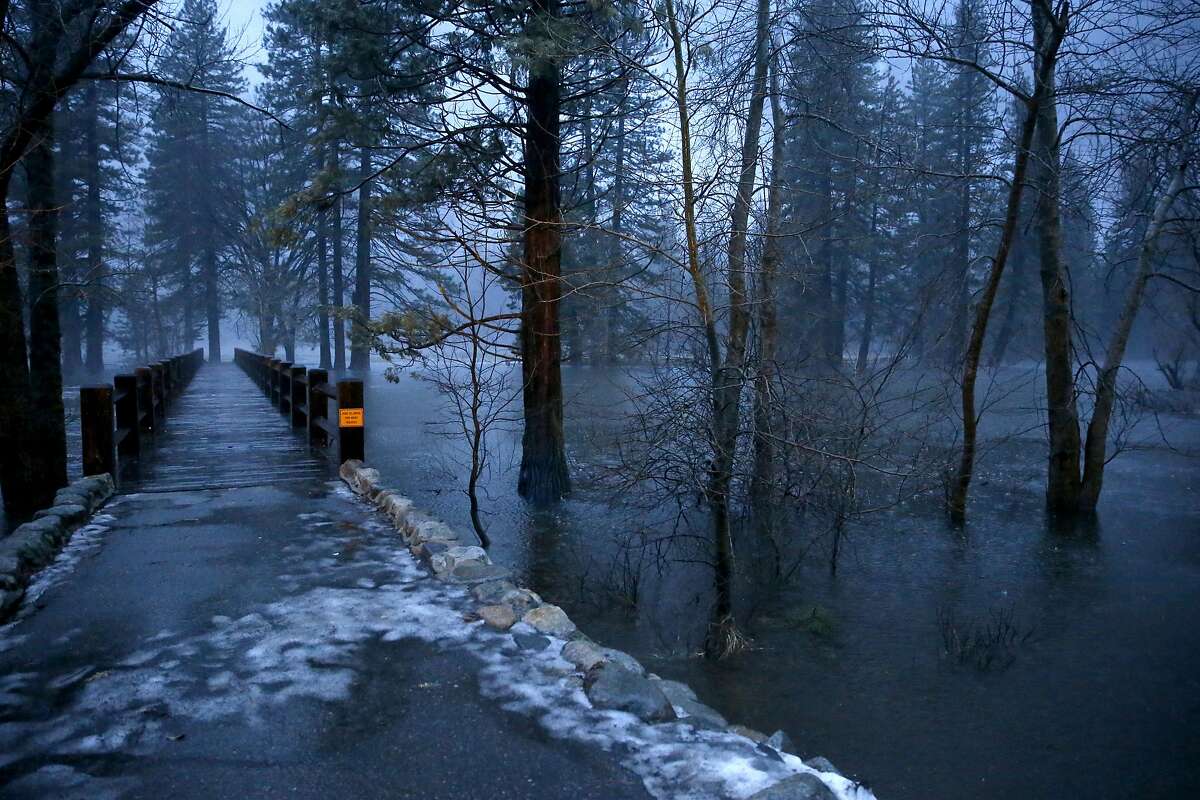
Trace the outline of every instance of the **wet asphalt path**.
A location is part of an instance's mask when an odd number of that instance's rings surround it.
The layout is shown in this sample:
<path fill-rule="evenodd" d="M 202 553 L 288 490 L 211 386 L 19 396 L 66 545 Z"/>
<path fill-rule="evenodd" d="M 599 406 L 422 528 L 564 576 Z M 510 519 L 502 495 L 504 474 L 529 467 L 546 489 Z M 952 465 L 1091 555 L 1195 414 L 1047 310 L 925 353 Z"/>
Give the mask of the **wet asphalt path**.
<path fill-rule="evenodd" d="M 468 605 L 463 589 L 436 584 L 414 565 L 392 530 L 313 462 L 280 465 L 277 452 L 257 453 L 250 438 L 220 440 L 215 433 L 203 458 L 173 468 L 159 451 L 154 471 L 179 480 L 166 492 L 148 478 L 111 502 L 37 581 L 16 621 L 0 630 L 0 798 L 482 798 L 646 798 L 639 780 L 617 764 L 619 754 L 549 737 L 534 719 L 504 710 L 483 686 L 481 649 L 490 648 L 492 687 L 503 673 L 503 659 L 523 657 L 506 639 L 461 622 Z M 184 431 L 189 400 L 203 386 L 205 408 L 240 397 L 241 403 L 210 424 L 241 422 L 258 429 L 288 428 L 245 377 L 231 367 L 205 367 L 175 410 L 174 429 Z M 181 436 L 172 452 L 187 459 Z M 191 424 L 192 436 L 203 436 L 205 425 Z M 279 469 L 296 471 L 280 481 Z"/>

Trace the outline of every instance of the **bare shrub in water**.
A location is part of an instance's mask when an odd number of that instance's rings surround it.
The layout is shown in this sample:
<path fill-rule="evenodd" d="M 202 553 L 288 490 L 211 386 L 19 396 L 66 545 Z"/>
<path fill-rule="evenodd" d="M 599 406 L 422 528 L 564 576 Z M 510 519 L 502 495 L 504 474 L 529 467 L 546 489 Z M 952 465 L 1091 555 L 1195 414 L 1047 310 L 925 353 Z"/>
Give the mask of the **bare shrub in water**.
<path fill-rule="evenodd" d="M 1015 611 L 1011 608 L 992 608 L 984 620 L 959 620 L 951 607 L 940 607 L 937 613 L 937 622 L 942 642 L 942 655 L 961 666 L 970 666 L 982 672 L 1006 670 L 1015 661 L 1017 649 L 1031 642 L 1035 628 L 1022 626 L 1015 619 Z"/>

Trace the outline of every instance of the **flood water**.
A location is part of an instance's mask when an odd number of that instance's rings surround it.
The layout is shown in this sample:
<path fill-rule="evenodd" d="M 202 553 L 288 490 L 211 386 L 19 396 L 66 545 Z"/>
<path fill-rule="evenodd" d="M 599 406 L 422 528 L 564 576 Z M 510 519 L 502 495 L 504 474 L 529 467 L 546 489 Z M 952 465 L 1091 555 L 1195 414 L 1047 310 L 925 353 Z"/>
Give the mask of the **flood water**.
<path fill-rule="evenodd" d="M 675 509 L 612 505 L 586 487 L 551 512 L 533 512 L 515 496 L 516 431 L 498 434 L 483 503 L 495 560 L 516 567 L 535 589 L 564 606 L 593 638 L 636 654 L 653 672 L 690 682 L 704 699 L 732 720 L 767 731 L 789 732 L 802 756 L 822 755 L 890 800 L 929 798 L 1139 798 L 1200 796 L 1200 501 L 1200 427 L 1194 421 L 1162 418 L 1176 453 L 1160 445 L 1123 454 L 1110 465 L 1097 523 L 1069 534 L 1050 532 L 1042 509 L 1043 449 L 1037 431 L 989 455 L 981 466 L 967 530 L 950 530 L 933 500 L 925 499 L 864 519 L 851 528 L 835 578 L 819 545 L 802 565 L 792 588 L 758 610 L 751 624 L 754 649 L 717 666 L 693 656 L 708 605 L 704 567 L 622 556 L 629 535 L 673 531 Z M 445 418 L 435 389 L 409 376 L 392 385 L 373 373 L 367 385 L 367 459 L 388 483 L 464 532 L 469 531 L 462 450 L 433 423 Z M 586 472 L 612 455 L 593 433 L 622 414 L 625 380 L 619 372 L 568 366 L 566 374 L 569 454 L 574 472 Z M 964 659 L 946 653 L 947 619 L 963 639 L 997 621 L 1005 643 Z M 640 593 L 630 591 L 630 573 L 642 574 Z"/>

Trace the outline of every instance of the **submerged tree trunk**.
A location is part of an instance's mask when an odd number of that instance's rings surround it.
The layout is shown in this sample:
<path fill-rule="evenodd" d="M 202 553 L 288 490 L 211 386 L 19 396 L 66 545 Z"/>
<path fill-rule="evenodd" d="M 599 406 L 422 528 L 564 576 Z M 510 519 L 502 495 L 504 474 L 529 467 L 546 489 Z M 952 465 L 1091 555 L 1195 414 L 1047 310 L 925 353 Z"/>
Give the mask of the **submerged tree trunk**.
<path fill-rule="evenodd" d="M 524 145 L 524 263 L 521 277 L 522 311 L 520 338 L 522 361 L 524 424 L 518 493 L 536 504 L 554 503 L 570 491 L 563 427 L 563 400 L 559 319 L 562 214 L 560 196 L 560 70 L 557 58 L 550 52 L 530 63 L 526 100 L 527 120 Z M 559 13 L 559 0 L 535 0 L 532 21 L 537 38 L 545 38 L 548 48 Z"/>
<path fill-rule="evenodd" d="M 1072 362 L 1071 306 L 1065 266 L 1062 259 L 1060 164 L 1054 67 L 1051 63 L 1044 80 L 1046 91 L 1036 113 L 1037 122 L 1035 134 L 1037 185 L 1039 192 L 1036 214 L 1043 304 L 1043 325 L 1049 448 L 1046 500 L 1051 511 L 1073 512 L 1077 509 L 1080 487 L 1080 434 Z M 1039 53 L 1054 36 L 1058 22 L 1048 13 L 1041 0 L 1031 0 L 1035 48 Z"/>
<path fill-rule="evenodd" d="M 28 197 L 30 275 L 29 279 L 30 313 L 29 321 L 30 333 L 29 348 L 32 451 L 28 455 L 32 471 L 37 475 L 36 489 L 39 500 L 48 503 L 56 490 L 67 483 L 65 432 L 59 315 L 59 279 L 57 261 L 58 204 L 54 195 L 55 167 L 53 148 L 53 116 L 48 116 L 35 131 L 35 145 L 24 160 Z"/>
<path fill-rule="evenodd" d="M 370 350 L 370 335 L 365 325 L 369 322 L 371 313 L 371 240 L 370 217 L 371 165 L 370 150 L 363 145 L 359 154 L 358 216 L 356 228 L 355 275 L 354 302 L 356 309 L 355 321 L 351 328 L 350 359 L 351 369 L 364 370 L 369 368 Z"/>
<path fill-rule="evenodd" d="M 333 154 L 333 165 L 335 194 L 331 209 L 333 220 L 332 245 L 332 302 L 336 312 L 344 306 L 344 245 L 341 158 L 340 148 L 335 144 Z M 333 364 L 335 370 L 344 371 L 346 367 L 345 352 L 345 321 L 341 313 L 334 313 L 333 318 Z"/>
<path fill-rule="evenodd" d="M 1142 240 L 1136 272 L 1127 294 L 1124 306 L 1111 337 L 1097 381 L 1095 406 L 1088 426 L 1084 452 L 1084 467 L 1079 503 L 1080 511 L 1094 512 L 1101 493 L 1106 457 L 1109 426 L 1116 399 L 1117 376 L 1122 364 L 1126 348 L 1150 277 L 1157 244 L 1172 206 L 1184 188 L 1190 153 L 1185 149 L 1167 187 L 1158 200 Z M 1197 105 L 1194 93 L 1185 107 L 1185 125 Z"/>
<path fill-rule="evenodd" d="M 996 255 L 980 295 L 965 353 L 961 386 L 961 409 L 963 429 L 963 440 L 958 468 L 948 492 L 947 509 L 952 520 L 959 522 L 965 520 L 966 508 L 976 455 L 978 419 L 975 394 L 978 369 L 992 308 L 1015 236 L 1020 212 L 1021 199 L 1036 131 L 1042 123 L 1039 111 L 1051 91 L 1054 65 L 1066 26 L 1066 5 L 1062 16 L 1056 20 L 1048 38 L 1039 39 L 1034 92 L 1028 104 L 1028 112 L 1023 125 L 1008 196 L 1005 219 Z M 1035 7 L 1040 0 L 1031 0 Z"/>
<path fill-rule="evenodd" d="M 742 638 L 736 624 L 733 596 L 734 560 L 731 525 L 731 492 L 744 377 L 745 355 L 750 309 L 745 276 L 749 213 L 754 184 L 767 79 L 769 0 L 758 0 L 754 76 L 749 100 L 736 195 L 731 211 L 727 269 L 730 308 L 725 353 L 722 357 L 716 322 L 702 268 L 696 224 L 696 200 L 693 171 L 684 43 L 672 0 L 665 4 L 675 68 L 675 101 L 680 123 L 688 265 L 705 334 L 711 373 L 712 445 L 707 493 L 713 520 L 713 556 L 715 600 L 705 641 L 705 654 L 711 658 L 725 657 L 741 648 Z"/>

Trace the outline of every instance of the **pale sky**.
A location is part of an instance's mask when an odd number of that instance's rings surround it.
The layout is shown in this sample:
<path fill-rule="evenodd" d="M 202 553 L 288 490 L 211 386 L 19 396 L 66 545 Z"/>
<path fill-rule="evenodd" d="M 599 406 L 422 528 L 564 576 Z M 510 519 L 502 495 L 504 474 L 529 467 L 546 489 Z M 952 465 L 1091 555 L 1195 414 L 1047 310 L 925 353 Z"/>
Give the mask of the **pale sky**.
<path fill-rule="evenodd" d="M 225 23 L 230 38 L 247 61 L 253 63 L 261 63 L 265 58 L 262 46 L 264 27 L 261 11 L 271 0 L 219 0 L 224 11 Z M 259 82 L 260 76 L 256 70 L 248 69 L 246 77 L 252 88 Z"/>

